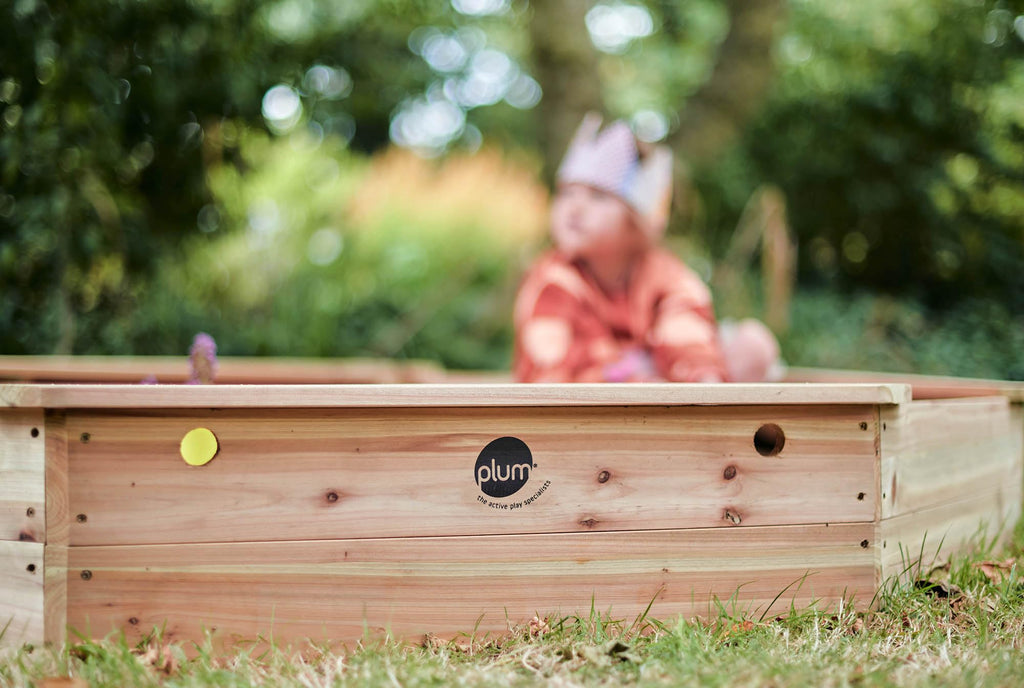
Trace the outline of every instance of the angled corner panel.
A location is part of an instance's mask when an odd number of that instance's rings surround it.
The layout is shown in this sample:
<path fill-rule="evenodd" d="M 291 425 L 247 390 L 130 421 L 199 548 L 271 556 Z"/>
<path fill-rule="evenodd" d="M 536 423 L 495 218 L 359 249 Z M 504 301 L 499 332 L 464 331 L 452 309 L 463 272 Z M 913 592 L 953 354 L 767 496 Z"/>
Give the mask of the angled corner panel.
<path fill-rule="evenodd" d="M 920 401 L 880 410 L 880 486 L 881 518 L 879 525 L 880 582 L 910 578 L 970 546 L 997 545 L 1006 540 L 1020 516 L 1024 475 L 1024 425 L 1020 407 L 1002 396 L 948 400 Z"/>

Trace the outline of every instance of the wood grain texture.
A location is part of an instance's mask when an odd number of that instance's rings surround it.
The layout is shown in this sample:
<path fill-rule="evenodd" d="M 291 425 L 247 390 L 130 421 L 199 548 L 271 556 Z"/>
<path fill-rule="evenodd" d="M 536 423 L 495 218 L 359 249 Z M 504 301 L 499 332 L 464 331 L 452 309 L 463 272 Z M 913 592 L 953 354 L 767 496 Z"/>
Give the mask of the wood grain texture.
<path fill-rule="evenodd" d="M 65 412 L 61 410 L 47 410 L 45 419 L 46 431 L 46 538 L 44 577 L 44 619 L 43 636 L 46 641 L 57 644 L 63 643 L 67 636 L 67 555 L 70 533 L 68 454 L 68 443 Z"/>
<path fill-rule="evenodd" d="M 388 359 L 356 358 L 342 359 L 255 357 L 218 357 L 217 381 L 221 384 L 340 384 L 445 382 L 447 373 L 437 364 L 427 361 L 397 361 Z M 184 383 L 190 376 L 190 365 L 187 356 L 9 356 L 0 356 L 0 380 L 31 382 L 96 383 L 137 383 L 153 375 L 162 383 Z"/>
<path fill-rule="evenodd" d="M 1024 403 L 1024 382 L 1012 381 L 896 373 L 794 367 L 787 370 L 784 382 L 799 383 L 862 383 L 867 382 L 911 385 L 913 399 L 932 399 L 995 396 L 1003 396 L 1016 403 Z"/>
<path fill-rule="evenodd" d="M 1012 405 L 1003 397 L 925 401 L 881 409 L 881 515 L 883 519 L 963 499 L 975 494 L 991 493 L 993 489 L 1005 485 L 1016 486 L 1017 494 L 1007 497 L 1021 502 L 1022 471 L 1024 467 L 1024 431 L 1020 419 L 1020 408 Z"/>
<path fill-rule="evenodd" d="M 44 544 L 35 542 L 0 541 L 0 629 L 7 627 L 0 637 L 0 647 L 18 647 L 26 643 L 37 644 L 43 641 L 43 562 Z"/>
<path fill-rule="evenodd" d="M 0 409 L 0 540 L 12 541 L 43 542 L 45 526 L 44 471 L 44 459 L 45 445 L 43 414 L 41 409 Z"/>
<path fill-rule="evenodd" d="M 926 573 L 933 567 L 948 561 L 949 557 L 986 542 L 1000 546 L 1008 541 L 1014 526 L 1021 515 L 1020 482 L 1013 484 L 1007 483 L 990 491 L 881 520 L 875 540 L 879 543 L 879 585 L 890 584 L 895 581 L 901 584 L 911 583 L 922 573 Z"/>
<path fill-rule="evenodd" d="M 85 409 L 90 408 L 207 408 L 444 407 L 598 406 L 617 405 L 635 406 L 744 405 L 900 404 L 910 401 L 910 386 L 897 384 L 788 384 L 784 383 L 740 384 L 625 383 L 621 384 L 401 384 L 361 385 L 58 385 L 0 384 L 0 407 Z"/>
<path fill-rule="evenodd" d="M 875 417 L 873 407 L 778 407 L 634 407 L 569 409 L 370 409 L 186 412 L 68 412 L 71 530 L 71 545 L 177 543 L 660 529 L 873 521 L 875 512 Z M 522 490 L 505 498 L 487 498 L 476 481 L 477 458 L 491 441 L 506 436 L 521 438 L 531 450 L 534 466 Z M 196 427 L 210 428 L 219 440 L 220 453 L 206 467 L 187 466 L 178 451 L 184 433 Z M 777 456 L 762 456 L 754 448 L 754 435 L 764 423 L 775 423 L 784 431 L 785 445 Z"/>
<path fill-rule="evenodd" d="M 363 540 L 340 541 L 72 548 L 69 554 L 69 624 L 97 638 L 114 629 L 124 630 L 130 641 L 166 622 L 164 637 L 199 640 L 205 627 L 222 636 L 252 639 L 261 634 L 280 642 L 305 638 L 351 641 L 383 629 L 412 640 L 423 634 L 503 633 L 510 623 L 525 623 L 535 614 L 588 614 L 591 606 L 625 620 L 635 619 L 653 599 L 652 615 L 660 619 L 717 613 L 716 599 L 727 605 L 735 593 L 735 611 L 770 614 L 785 613 L 792 602 L 800 609 L 814 602 L 826 609 L 844 596 L 864 608 L 874 595 L 874 552 L 863 544 L 874 538 L 874 525 L 763 527 L 717 531 L 710 530 Z"/>

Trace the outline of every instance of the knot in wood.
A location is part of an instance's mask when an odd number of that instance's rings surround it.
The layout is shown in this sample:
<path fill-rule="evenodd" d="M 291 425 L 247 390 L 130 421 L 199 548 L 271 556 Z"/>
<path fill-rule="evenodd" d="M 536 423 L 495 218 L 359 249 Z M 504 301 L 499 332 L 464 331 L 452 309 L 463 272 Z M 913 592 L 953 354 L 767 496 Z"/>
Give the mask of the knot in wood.
<path fill-rule="evenodd" d="M 326 498 L 329 503 L 334 503 L 338 501 L 339 497 L 338 493 L 334 491 L 327 492 Z"/>
<path fill-rule="evenodd" d="M 606 470 L 602 470 L 598 475 L 597 479 L 599 483 L 606 483 L 610 478 L 610 472 Z"/>
<path fill-rule="evenodd" d="M 725 480 L 732 480 L 737 475 L 737 470 L 735 466 L 730 465 L 725 468 L 723 472 L 723 476 Z"/>
<path fill-rule="evenodd" d="M 583 527 L 591 529 L 595 527 L 598 522 L 595 518 L 587 518 L 579 521 L 579 525 L 583 526 Z"/>
<path fill-rule="evenodd" d="M 734 512 L 730 510 L 726 510 L 723 519 L 724 520 L 733 524 L 734 525 L 741 525 L 742 519 L 738 512 Z"/>

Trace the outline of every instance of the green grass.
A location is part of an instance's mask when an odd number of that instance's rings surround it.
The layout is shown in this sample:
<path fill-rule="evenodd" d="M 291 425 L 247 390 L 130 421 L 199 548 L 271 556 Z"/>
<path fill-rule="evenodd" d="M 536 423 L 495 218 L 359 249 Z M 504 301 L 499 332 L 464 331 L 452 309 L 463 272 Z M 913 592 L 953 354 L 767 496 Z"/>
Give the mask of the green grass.
<path fill-rule="evenodd" d="M 916 576 L 923 584 L 882 591 L 875 611 L 859 612 L 846 607 L 826 612 L 813 609 L 795 610 L 786 617 L 762 619 L 731 615 L 724 603 L 715 617 L 703 620 L 618 619 L 596 612 L 515 627 L 504 637 L 476 637 L 471 633 L 450 641 L 431 640 L 416 646 L 385 638 L 332 649 L 313 645 L 287 650 L 265 645 L 222 654 L 205 645 L 162 644 L 156 632 L 149 642 L 136 647 L 115 636 L 99 642 L 80 640 L 64 648 L 26 648 L 9 653 L 0 663 L 0 686 L 33 686 L 43 677 L 69 675 L 85 679 L 90 686 L 443 686 L 526 686 L 541 683 L 558 686 L 646 685 L 767 686 L 1019 686 L 1024 671 L 1024 581 L 1014 566 L 1003 580 L 993 582 L 978 564 L 988 559 L 1013 560 L 1024 550 L 1024 529 L 1019 525 L 1008 551 L 992 552 L 983 548 L 944 567 Z"/>

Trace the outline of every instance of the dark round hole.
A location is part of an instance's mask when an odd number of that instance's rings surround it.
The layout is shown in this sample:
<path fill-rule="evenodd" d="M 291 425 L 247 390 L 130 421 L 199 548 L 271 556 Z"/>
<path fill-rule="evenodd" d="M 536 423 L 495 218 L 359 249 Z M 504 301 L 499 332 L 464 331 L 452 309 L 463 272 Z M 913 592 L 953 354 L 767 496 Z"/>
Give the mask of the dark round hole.
<path fill-rule="evenodd" d="M 761 426 L 756 432 L 754 436 L 754 446 L 757 452 L 763 456 L 776 456 L 782 451 L 785 444 L 785 436 L 783 430 L 777 425 L 773 423 L 769 423 Z"/>
<path fill-rule="evenodd" d="M 76 517 L 76 521 L 79 523 L 86 523 L 87 521 L 87 516 L 84 514 L 78 514 Z"/>
<path fill-rule="evenodd" d="M 29 564 L 27 567 L 27 571 L 30 573 L 35 573 L 36 569 L 36 565 L 34 564 Z"/>
<path fill-rule="evenodd" d="M 30 432 L 31 437 L 36 438 L 39 436 L 39 429 L 34 427 L 33 427 Z"/>

